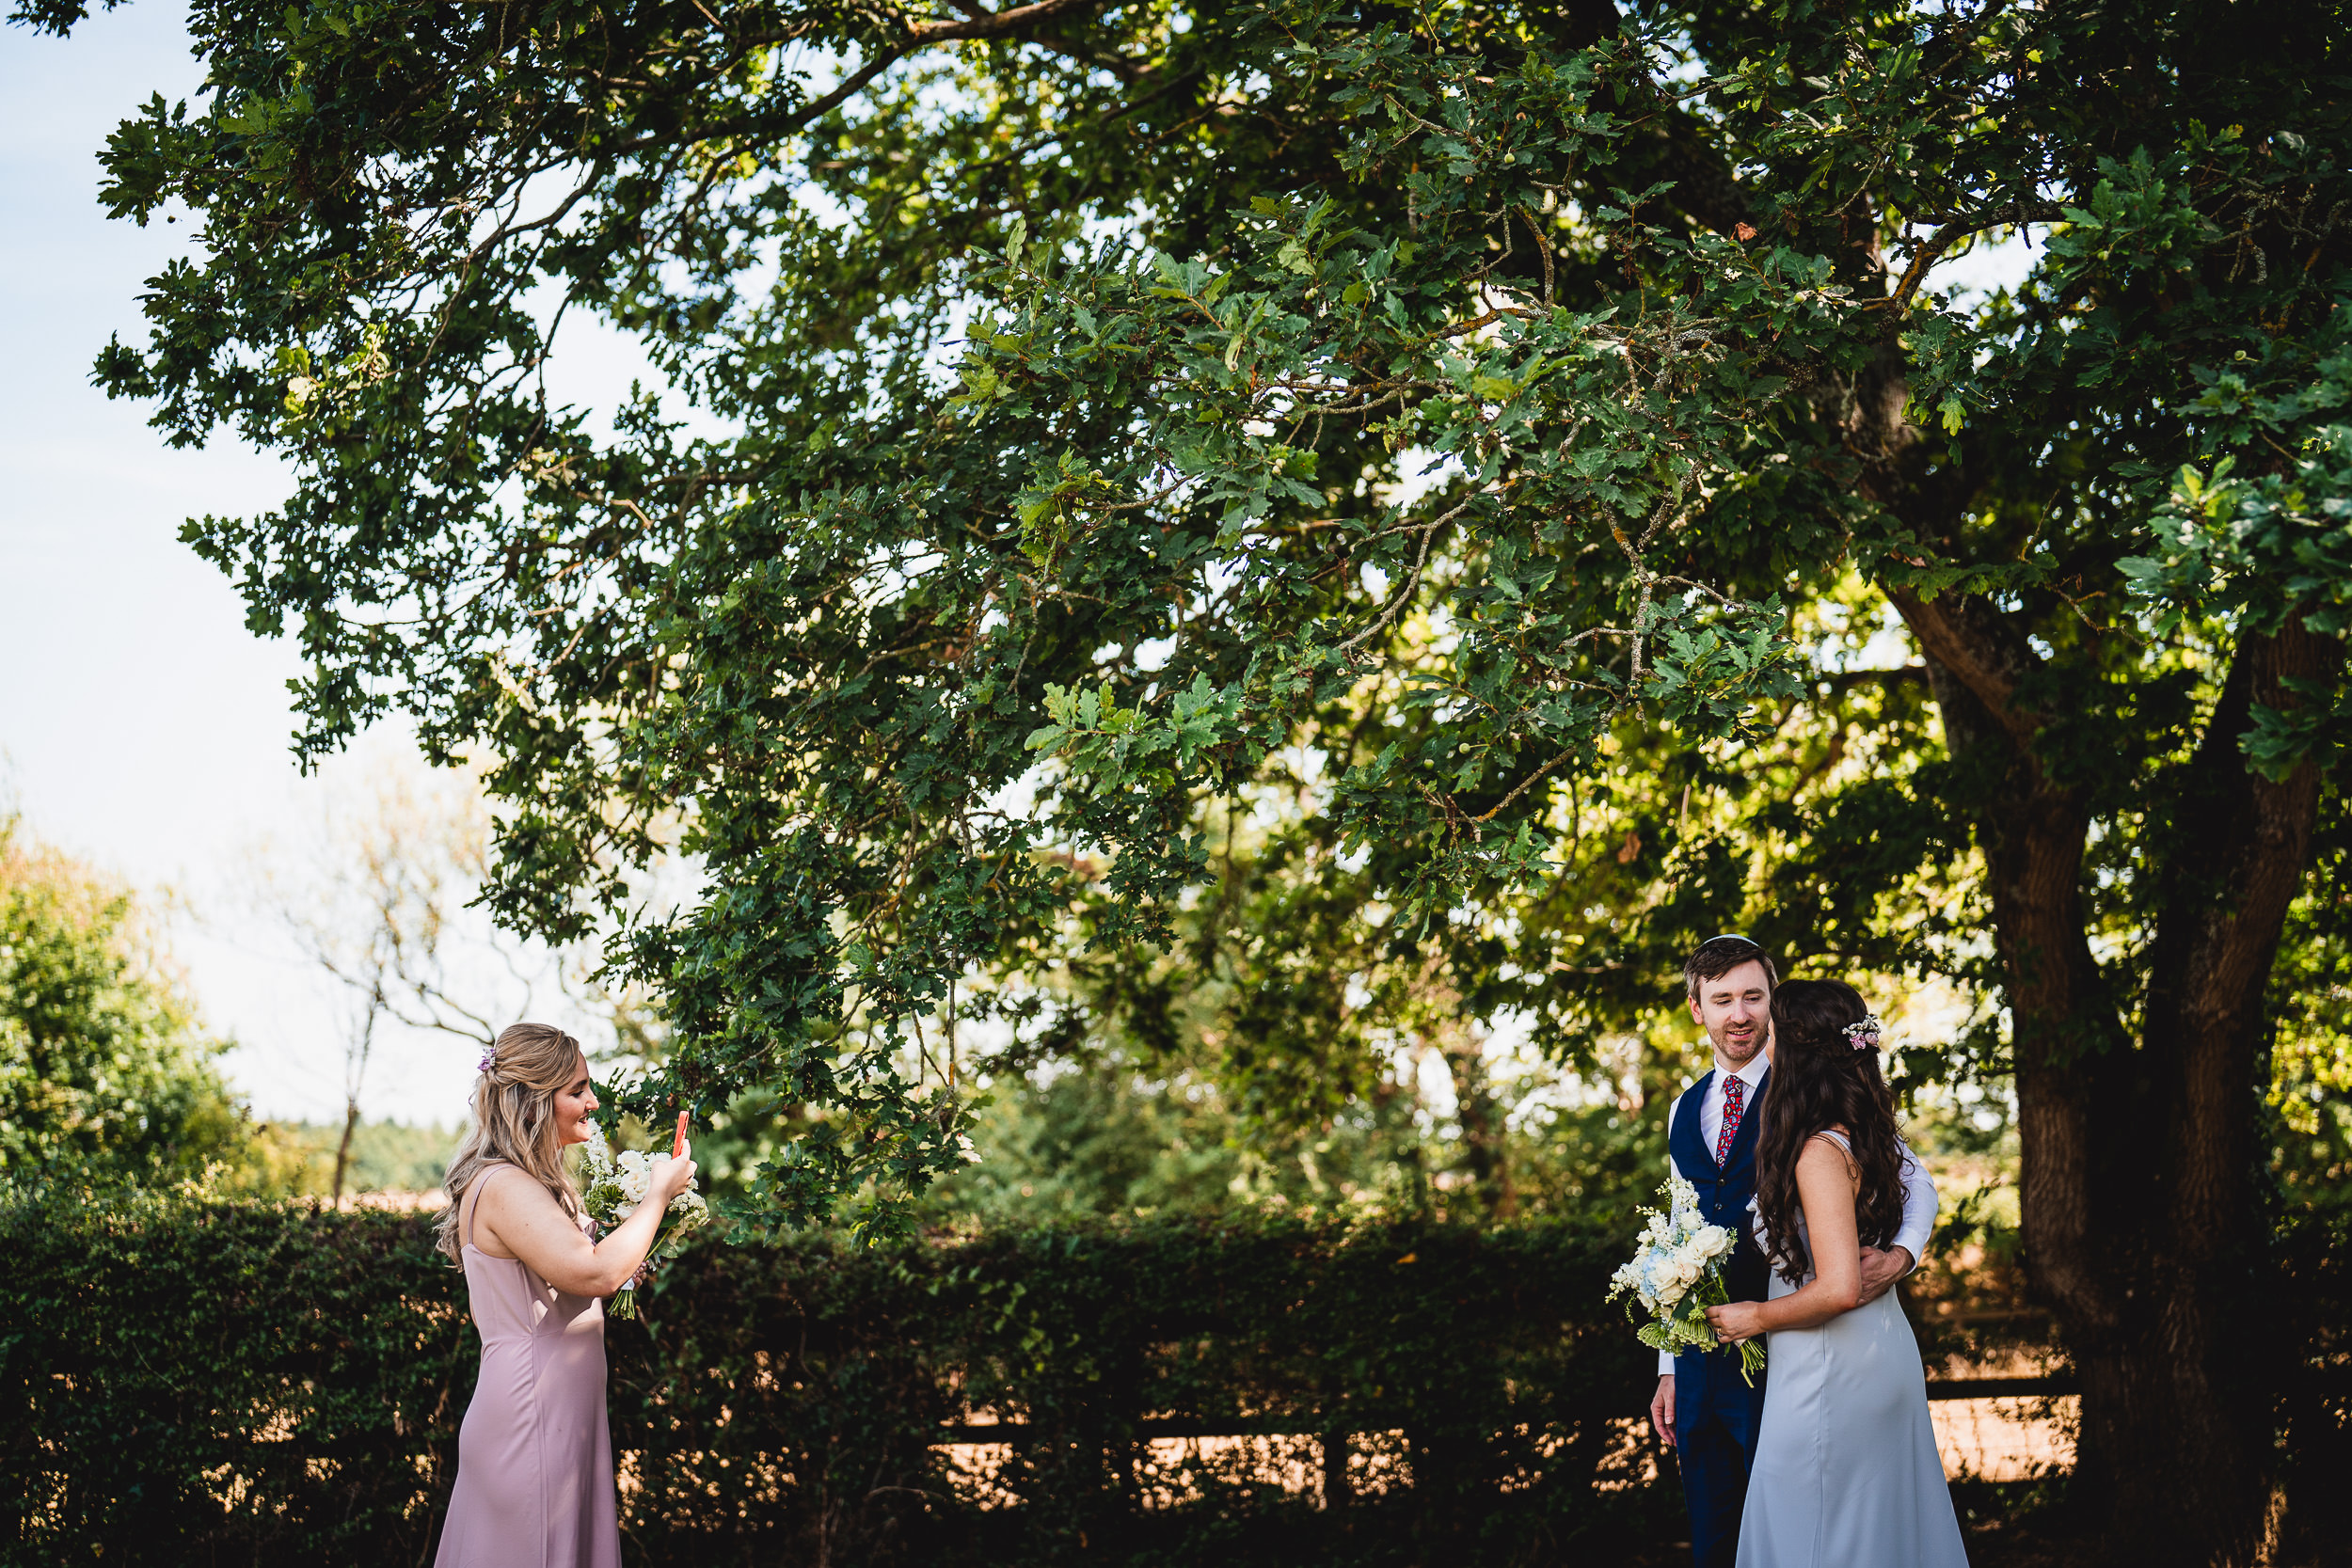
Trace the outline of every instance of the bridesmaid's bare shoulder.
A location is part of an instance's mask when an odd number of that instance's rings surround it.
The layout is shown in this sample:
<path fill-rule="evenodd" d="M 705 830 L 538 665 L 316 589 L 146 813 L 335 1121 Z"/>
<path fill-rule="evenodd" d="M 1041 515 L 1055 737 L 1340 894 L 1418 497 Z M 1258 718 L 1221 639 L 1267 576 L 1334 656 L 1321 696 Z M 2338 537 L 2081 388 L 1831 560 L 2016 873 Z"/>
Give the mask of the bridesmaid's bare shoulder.
<path fill-rule="evenodd" d="M 474 1205 L 472 1243 L 489 1257 L 513 1260 L 517 1256 L 499 1233 L 501 1223 L 512 1226 L 545 1219 L 538 1211 L 561 1209 L 540 1184 L 518 1167 L 503 1161 L 486 1164 L 476 1178 L 481 1193 Z"/>

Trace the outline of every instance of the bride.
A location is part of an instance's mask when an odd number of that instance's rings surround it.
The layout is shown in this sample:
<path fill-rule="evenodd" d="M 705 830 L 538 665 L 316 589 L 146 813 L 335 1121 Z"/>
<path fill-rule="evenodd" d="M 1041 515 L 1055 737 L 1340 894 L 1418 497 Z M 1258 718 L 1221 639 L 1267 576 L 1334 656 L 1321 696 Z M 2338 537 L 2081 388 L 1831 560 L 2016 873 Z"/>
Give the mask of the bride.
<path fill-rule="evenodd" d="M 1738 1568 L 1809 1568 L 1828 1562 L 1886 1568 L 1966 1568 L 1965 1553 L 1936 1447 L 1917 1346 L 1892 1291 L 1861 1307 L 1860 1246 L 1886 1246 L 1901 1219 L 1903 1154 L 1878 1055 L 1880 1025 L 1853 989 L 1839 982 L 1796 980 L 1772 992 L 1771 1091 L 1762 1098 L 1756 1202 L 1760 1245 L 1773 1266 L 1769 1299 L 1711 1307 L 1707 1315 L 1724 1344 L 1769 1334 L 1770 1364 L 1762 1418 L 1738 1545 Z"/>

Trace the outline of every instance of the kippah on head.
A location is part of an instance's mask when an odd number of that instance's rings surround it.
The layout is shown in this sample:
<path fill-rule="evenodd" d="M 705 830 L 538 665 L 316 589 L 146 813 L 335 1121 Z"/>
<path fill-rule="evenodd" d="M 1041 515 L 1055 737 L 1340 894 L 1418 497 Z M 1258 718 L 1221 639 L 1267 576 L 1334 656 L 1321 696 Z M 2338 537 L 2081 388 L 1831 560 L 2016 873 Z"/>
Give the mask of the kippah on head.
<path fill-rule="evenodd" d="M 1724 933 L 1706 940 L 1691 952 L 1683 966 L 1687 994 L 1695 1000 L 1701 987 L 1749 961 L 1762 964 L 1769 991 L 1779 984 L 1776 965 L 1769 952 L 1752 939 L 1739 933 Z"/>

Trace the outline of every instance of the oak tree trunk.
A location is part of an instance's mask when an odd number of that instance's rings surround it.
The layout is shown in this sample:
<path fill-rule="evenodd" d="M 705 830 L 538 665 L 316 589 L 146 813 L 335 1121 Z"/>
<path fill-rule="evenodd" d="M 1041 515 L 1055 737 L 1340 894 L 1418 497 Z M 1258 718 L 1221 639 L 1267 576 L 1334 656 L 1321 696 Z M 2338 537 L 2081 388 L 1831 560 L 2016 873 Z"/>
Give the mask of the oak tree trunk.
<path fill-rule="evenodd" d="M 2004 617 L 1980 600 L 1925 601 L 1899 593 L 1897 602 L 1927 653 L 1950 751 L 1969 777 L 2011 1016 L 2022 1152 L 2021 1219 L 2028 1277 L 2056 1318 L 2083 1389 L 2074 1493 L 2117 1562 L 2249 1564 L 2257 1559 L 2267 1496 L 2272 1378 L 2261 1320 L 2266 1251 L 2258 1191 L 2257 1090 L 2267 1037 L 2263 989 L 2309 854 L 2320 789 L 2312 764 L 2276 783 L 2250 771 L 2238 747 L 2252 705 L 2292 706 L 2283 680 L 2324 673 L 2335 646 L 2292 625 L 2272 635 L 2245 636 L 2196 754 L 2175 784 L 2169 823 L 2146 828 L 2158 895 L 2148 983 L 2136 1037 L 2126 1029 L 2131 999 L 2112 995 L 2090 948 L 2082 894 L 2090 816 L 2083 784 L 2057 777 L 2042 754 L 2047 719 L 2031 711 L 2020 690 L 2036 655 Z"/>

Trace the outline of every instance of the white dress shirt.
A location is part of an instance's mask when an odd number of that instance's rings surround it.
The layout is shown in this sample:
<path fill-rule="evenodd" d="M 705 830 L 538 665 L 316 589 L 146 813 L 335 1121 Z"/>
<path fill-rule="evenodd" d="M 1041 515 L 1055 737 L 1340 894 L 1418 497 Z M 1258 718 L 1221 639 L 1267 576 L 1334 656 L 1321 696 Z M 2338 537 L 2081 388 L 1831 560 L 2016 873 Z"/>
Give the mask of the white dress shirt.
<path fill-rule="evenodd" d="M 1906 1249 L 1917 1266 L 1931 1237 L 1940 1199 L 1925 1166 L 1899 1138 L 1905 1189 L 1902 1222 L 1890 1245 Z M 1708 1077 L 1706 1093 L 1698 1107 L 1700 1131 L 1710 1156 L 1720 1134 L 1724 1116 L 1725 1077 L 1737 1076 L 1747 1085 L 1743 1097 L 1742 1120 L 1757 1114 L 1756 1087 L 1771 1065 L 1761 1050 L 1734 1074 L 1717 1061 L 1717 1070 Z M 1674 1372 L 1674 1354 L 1661 1351 L 1659 1368 L 1661 1376 Z M 1669 1107 L 1667 1125 L 1670 1131 L 1689 1089 Z"/>
<path fill-rule="evenodd" d="M 1707 1148 L 1711 1156 L 1719 1140 L 1724 1111 L 1727 1079 L 1734 1076 L 1744 1082 L 1742 1120 L 1754 1113 L 1756 1103 L 1756 1091 L 1771 1066 L 1764 1053 L 1760 1050 L 1735 1072 L 1727 1069 L 1718 1058 L 1717 1070 L 1708 1077 L 1706 1093 L 1698 1110 L 1700 1130 Z M 1674 1117 L 1679 1113 L 1680 1096 L 1669 1109 L 1668 1126 L 1671 1132 Z"/>

